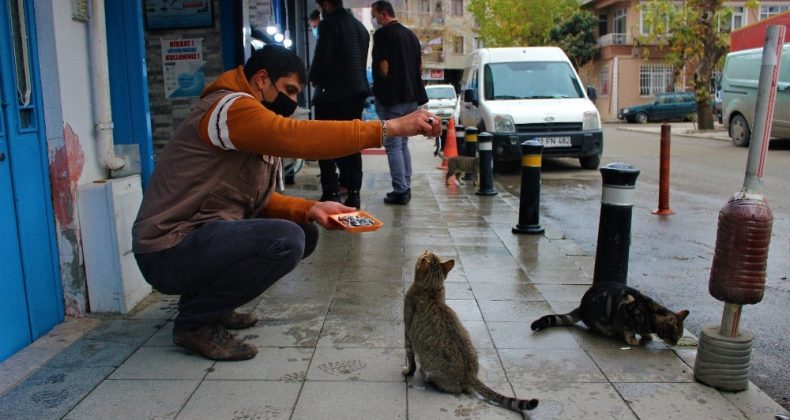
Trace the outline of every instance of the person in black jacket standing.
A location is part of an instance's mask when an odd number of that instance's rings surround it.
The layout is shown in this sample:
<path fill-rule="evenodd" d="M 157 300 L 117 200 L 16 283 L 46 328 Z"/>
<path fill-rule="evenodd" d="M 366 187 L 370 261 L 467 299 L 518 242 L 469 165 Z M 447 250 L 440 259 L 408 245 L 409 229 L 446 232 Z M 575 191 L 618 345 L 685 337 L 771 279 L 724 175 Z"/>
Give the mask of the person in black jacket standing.
<path fill-rule="evenodd" d="M 373 92 L 376 99 L 376 111 L 380 118 L 387 119 L 405 115 L 416 110 L 418 106 L 426 103 L 428 99 L 421 77 L 421 49 L 419 41 L 414 33 L 396 20 L 393 7 L 388 1 L 380 0 L 372 4 L 371 9 L 372 23 L 378 28 L 373 35 L 372 65 L 373 71 Z M 411 199 L 411 159 L 407 137 L 390 137 L 385 140 L 384 145 L 387 153 L 393 189 L 384 199 L 384 203 L 406 205 Z"/>
<path fill-rule="evenodd" d="M 348 10 L 343 8 L 342 0 L 318 0 L 316 3 L 323 17 L 318 27 L 319 36 L 312 65 L 307 79 L 315 86 L 314 106 L 316 120 L 348 120 L 361 119 L 365 98 L 371 94 L 366 75 L 366 65 L 370 36 L 366 28 Z M 349 190 L 345 205 L 360 208 L 360 192 L 363 174 L 361 153 L 356 153 L 339 159 L 319 161 L 322 190 L 321 201 L 340 201 L 338 179 L 335 169 L 336 164 L 340 172 L 340 181 Z"/>

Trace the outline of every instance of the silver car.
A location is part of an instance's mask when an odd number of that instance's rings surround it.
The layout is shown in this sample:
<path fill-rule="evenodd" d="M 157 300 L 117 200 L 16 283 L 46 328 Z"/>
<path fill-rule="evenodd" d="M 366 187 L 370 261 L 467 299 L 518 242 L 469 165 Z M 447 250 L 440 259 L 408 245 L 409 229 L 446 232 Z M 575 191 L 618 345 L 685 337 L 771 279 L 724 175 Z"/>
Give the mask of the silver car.
<path fill-rule="evenodd" d="M 449 84 L 442 84 L 438 85 L 429 85 L 425 87 L 428 99 L 428 101 L 423 107 L 434 113 L 442 119 L 443 128 L 447 128 L 447 122 L 449 118 L 454 116 L 458 99 L 454 86 Z"/>

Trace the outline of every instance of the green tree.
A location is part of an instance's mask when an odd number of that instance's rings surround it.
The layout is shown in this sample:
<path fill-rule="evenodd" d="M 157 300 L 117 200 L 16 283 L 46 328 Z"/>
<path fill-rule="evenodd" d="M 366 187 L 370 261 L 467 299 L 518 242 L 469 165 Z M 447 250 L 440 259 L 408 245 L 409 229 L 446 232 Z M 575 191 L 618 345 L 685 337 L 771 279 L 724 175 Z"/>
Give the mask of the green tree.
<path fill-rule="evenodd" d="M 491 47 L 528 46 L 534 46 L 547 45 L 549 38 L 549 32 L 556 22 L 562 21 L 572 15 L 579 7 L 579 0 L 471 0 L 468 9 L 474 16 L 479 26 L 479 35 L 485 45 Z"/>
<path fill-rule="evenodd" d="M 595 31 L 598 24 L 598 19 L 593 13 L 583 10 L 577 10 L 565 20 L 552 27 L 549 32 L 549 42 L 553 45 L 560 47 L 568 56 L 577 70 L 579 68 L 594 58 L 598 50 L 597 43 L 597 39 Z"/>
<path fill-rule="evenodd" d="M 723 0 L 687 0 L 680 6 L 669 0 L 653 0 L 639 4 L 644 20 L 643 26 L 649 34 L 635 37 L 637 45 L 642 46 L 643 57 L 648 58 L 651 50 L 650 46 L 656 46 L 663 52 L 665 61 L 673 66 L 675 81 L 684 71 L 693 71 L 693 86 L 696 95 L 698 127 L 704 130 L 709 130 L 714 128 L 711 106 L 711 79 L 714 69 L 729 50 L 729 33 L 720 30 L 721 23 L 729 22 L 732 13 L 731 9 L 723 5 Z M 754 0 L 748 0 L 747 7 L 754 8 L 758 2 Z"/>

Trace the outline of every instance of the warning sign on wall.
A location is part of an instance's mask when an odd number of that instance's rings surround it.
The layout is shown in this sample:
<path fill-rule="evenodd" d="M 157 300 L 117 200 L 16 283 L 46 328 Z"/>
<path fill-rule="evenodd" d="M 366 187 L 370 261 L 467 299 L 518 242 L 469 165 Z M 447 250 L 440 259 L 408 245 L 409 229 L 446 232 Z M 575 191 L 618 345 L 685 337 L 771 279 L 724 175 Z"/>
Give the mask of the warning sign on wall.
<path fill-rule="evenodd" d="M 202 51 L 202 39 L 161 39 L 165 98 L 198 97 L 203 90 L 205 82 L 204 63 Z"/>
<path fill-rule="evenodd" d="M 444 69 L 423 69 L 422 74 L 422 80 L 444 80 Z"/>

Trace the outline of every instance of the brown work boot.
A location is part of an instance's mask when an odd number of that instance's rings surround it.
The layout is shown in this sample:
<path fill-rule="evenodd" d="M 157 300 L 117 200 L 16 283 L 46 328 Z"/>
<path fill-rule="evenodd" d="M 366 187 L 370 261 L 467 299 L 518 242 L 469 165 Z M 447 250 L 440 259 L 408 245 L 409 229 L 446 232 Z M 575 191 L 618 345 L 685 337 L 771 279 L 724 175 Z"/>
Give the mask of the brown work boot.
<path fill-rule="evenodd" d="M 237 330 L 249 328 L 253 326 L 257 323 L 258 319 L 253 313 L 241 313 L 234 311 L 230 311 L 216 321 L 227 329 Z"/>
<path fill-rule="evenodd" d="M 253 358 L 258 352 L 256 347 L 238 339 L 226 330 L 222 325 L 216 324 L 204 326 L 196 330 L 187 330 L 174 328 L 173 333 L 173 342 L 177 345 L 188 350 L 193 351 L 213 360 L 225 360 L 230 361 L 245 360 Z"/>

